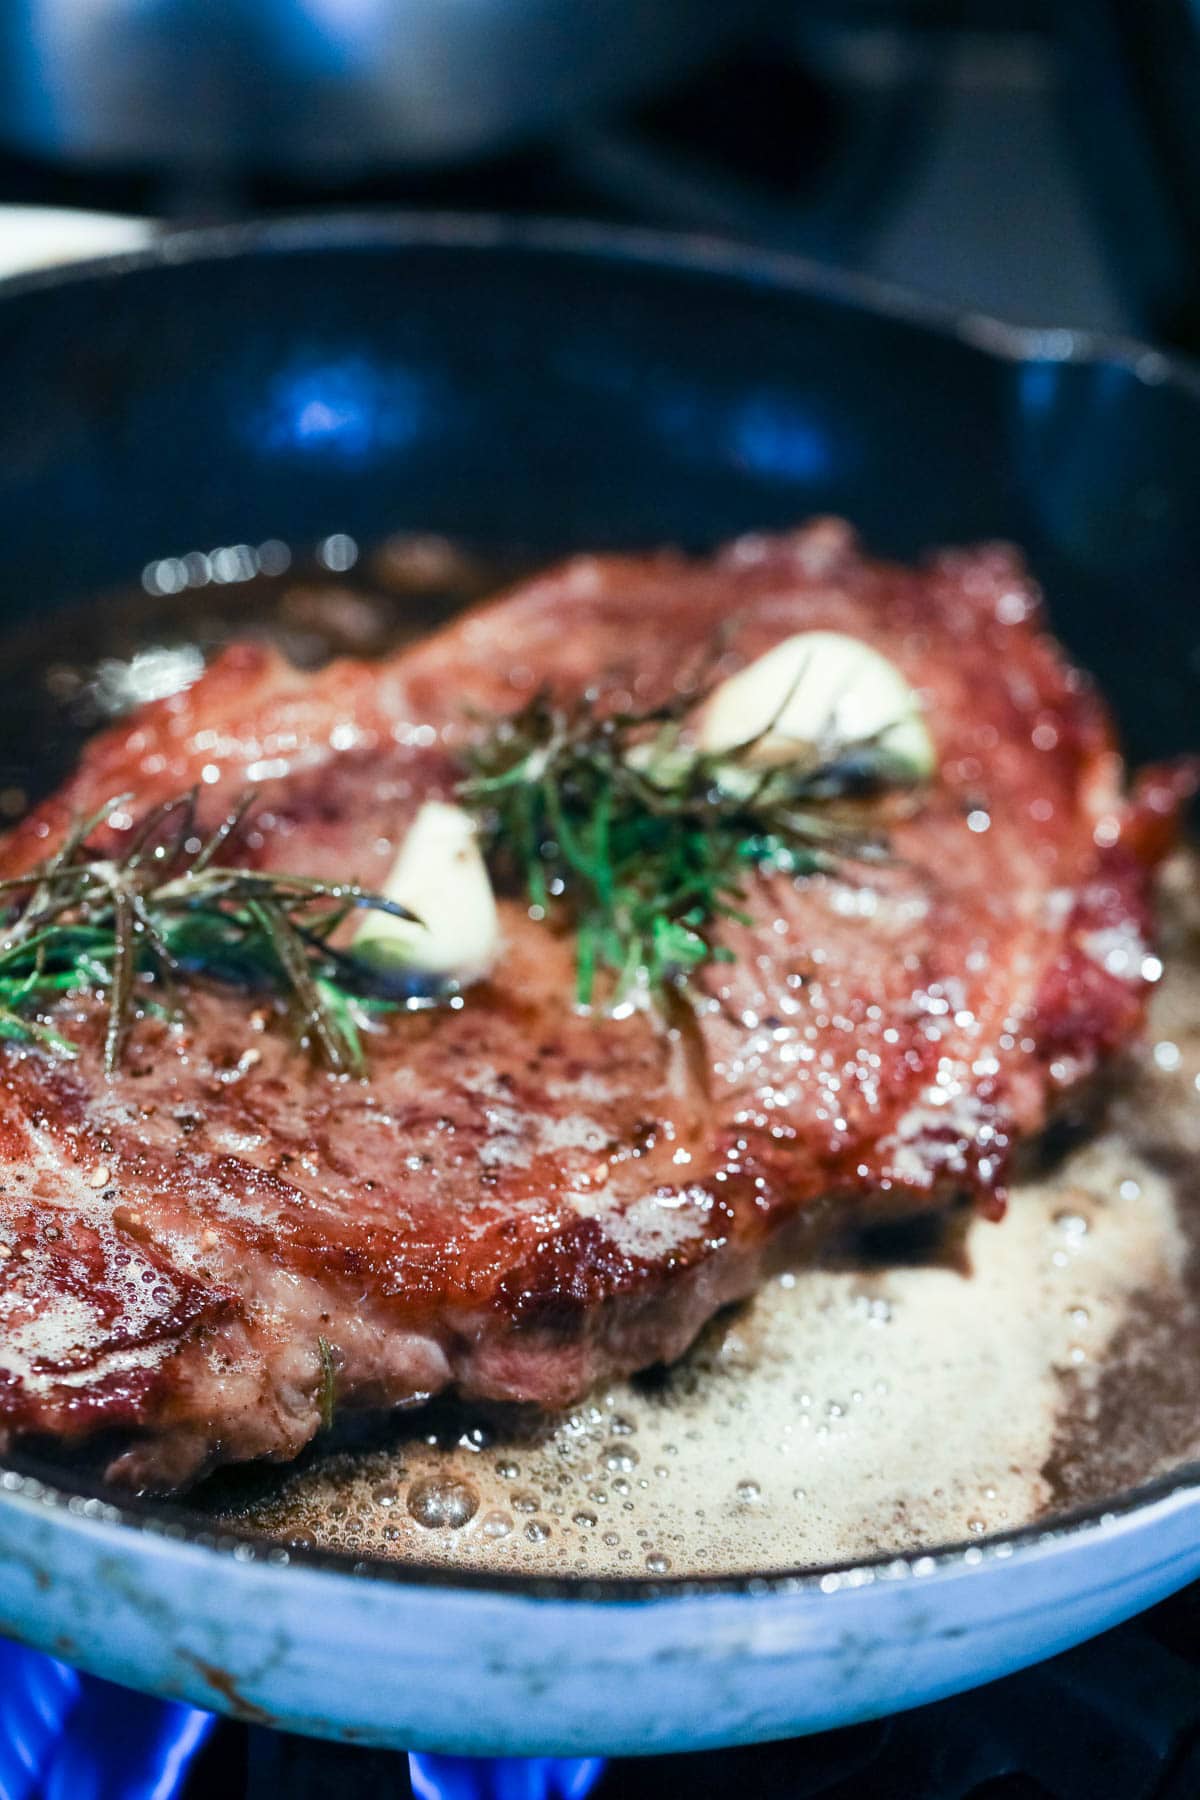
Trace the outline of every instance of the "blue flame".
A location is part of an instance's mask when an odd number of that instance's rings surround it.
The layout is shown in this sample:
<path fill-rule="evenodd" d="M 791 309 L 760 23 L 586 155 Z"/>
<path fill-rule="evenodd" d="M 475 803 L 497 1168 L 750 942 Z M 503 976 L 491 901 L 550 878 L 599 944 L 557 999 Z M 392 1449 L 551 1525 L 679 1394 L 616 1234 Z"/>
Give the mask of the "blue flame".
<path fill-rule="evenodd" d="M 80 1674 L 55 1660 L 0 1640 L 0 1795 L 5 1800 L 176 1800 L 194 1757 L 214 1726 L 213 1716 L 183 1704 L 159 1701 Z"/>
<path fill-rule="evenodd" d="M 603 1758 L 476 1758 L 409 1754 L 410 1779 L 415 1800 L 585 1800 L 606 1767 Z"/>
<path fill-rule="evenodd" d="M 79 1673 L 53 1659 L 0 1639 L 0 1800 L 180 1800 L 192 1764 L 216 1723 L 214 1715 L 181 1703 L 158 1700 Z M 416 1800 L 585 1800 L 606 1768 L 603 1758 L 477 1758 L 413 1754 L 408 1757 L 411 1787 Z"/>

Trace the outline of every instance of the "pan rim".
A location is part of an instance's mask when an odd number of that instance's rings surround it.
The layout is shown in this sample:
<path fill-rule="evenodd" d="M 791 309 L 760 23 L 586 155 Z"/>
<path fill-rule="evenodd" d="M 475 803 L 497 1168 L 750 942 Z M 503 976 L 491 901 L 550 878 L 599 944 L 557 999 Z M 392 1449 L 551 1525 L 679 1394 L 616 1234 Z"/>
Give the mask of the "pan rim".
<path fill-rule="evenodd" d="M 1175 349 L 1165 350 L 1135 336 L 1071 326 L 1018 324 L 866 274 L 838 269 L 802 255 L 752 246 L 714 234 L 602 223 L 562 216 L 384 208 L 302 213 L 201 226 L 163 226 L 147 245 L 0 277 L 0 304 L 24 294 L 103 282 L 158 269 L 262 256 L 377 249 L 513 251 L 625 263 L 700 277 L 725 277 L 882 316 L 957 342 L 964 348 L 1001 361 L 1120 366 L 1145 384 L 1175 387 L 1200 402 L 1200 360 Z"/>
<path fill-rule="evenodd" d="M 1121 368 L 1142 384 L 1172 388 L 1200 407 L 1200 364 L 1134 338 L 1074 328 L 1016 325 L 869 277 L 837 270 L 790 253 L 759 249 L 714 236 L 553 218 L 388 209 L 295 215 L 283 218 L 165 229 L 146 247 L 0 278 L 0 314 L 7 302 L 40 292 L 90 286 L 169 268 L 278 255 L 377 250 L 512 252 L 663 270 L 681 276 L 751 285 L 880 318 L 956 343 L 969 355 L 1019 366 L 1044 363 Z M 710 1594 L 752 1598 L 804 1594 L 827 1596 L 884 1581 L 920 1577 L 925 1582 L 974 1571 L 1110 1529 L 1138 1514 L 1152 1515 L 1185 1495 L 1200 1495 L 1200 1461 L 1046 1520 L 977 1538 L 866 1558 L 736 1575 L 639 1577 L 526 1576 L 288 1546 L 282 1559 L 280 1543 L 173 1504 L 168 1518 L 154 1499 L 114 1499 L 98 1485 L 61 1486 L 63 1475 L 22 1456 L 0 1459 L 0 1505 L 14 1499 L 69 1513 L 119 1530 L 143 1532 L 257 1564 L 302 1567 L 358 1581 L 573 1602 L 671 1602 Z"/>

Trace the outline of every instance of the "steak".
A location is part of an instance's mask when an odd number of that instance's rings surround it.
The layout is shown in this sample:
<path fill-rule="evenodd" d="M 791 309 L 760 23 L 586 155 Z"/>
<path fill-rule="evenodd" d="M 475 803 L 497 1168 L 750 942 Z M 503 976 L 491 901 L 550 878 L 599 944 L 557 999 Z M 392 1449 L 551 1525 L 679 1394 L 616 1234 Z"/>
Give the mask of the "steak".
<path fill-rule="evenodd" d="M 575 1008 L 572 937 L 502 895 L 503 954 L 459 1006 L 383 1016 L 370 1030 L 367 1078 L 324 1073 L 296 1050 L 277 1003 L 231 988 L 197 987 L 185 1022 L 139 1015 L 118 1074 L 103 1074 L 104 1000 L 68 995 L 57 1023 L 82 1046 L 73 1062 L 22 1042 L 0 1044 L 0 1448 L 31 1438 L 100 1452 L 111 1480 L 144 1490 L 176 1487 L 227 1460 L 293 1457 L 320 1428 L 332 1387 L 337 1407 L 412 1408 L 440 1391 L 560 1408 L 606 1378 L 679 1356 L 714 1310 L 749 1293 L 769 1262 L 811 1258 L 830 1232 L 947 1207 L 964 1194 L 998 1216 L 1014 1152 L 1137 1031 L 1151 978 L 1151 871 L 1169 843 L 1184 781 L 1169 771 L 1148 772 L 1128 795 L 1103 704 L 1043 630 L 1036 590 L 1007 547 L 940 553 L 916 571 L 866 559 L 846 527 L 825 520 L 780 539 L 745 538 L 703 563 L 672 555 L 573 559 L 383 663 L 341 661 L 307 675 L 258 643 L 232 646 L 185 692 L 149 705 L 92 740 L 74 776 L 0 847 L 0 874 L 29 870 L 85 815 L 120 793 L 134 795 L 92 839 L 117 852 L 141 811 L 198 783 L 202 821 L 212 827 L 249 784 L 261 792 L 236 860 L 268 869 L 381 884 L 419 803 L 453 794 L 473 710 L 515 712 L 539 686 L 566 700 L 592 688 L 615 707 L 666 700 L 700 647 L 719 642 L 722 672 L 811 627 L 858 635 L 890 657 L 920 694 L 940 760 L 936 779 L 894 829 L 887 863 L 798 878 L 760 872 L 750 877 L 745 921 L 719 927 L 731 957 L 700 973 L 698 1000 L 669 1026 L 648 1012 L 590 1017 Z"/>

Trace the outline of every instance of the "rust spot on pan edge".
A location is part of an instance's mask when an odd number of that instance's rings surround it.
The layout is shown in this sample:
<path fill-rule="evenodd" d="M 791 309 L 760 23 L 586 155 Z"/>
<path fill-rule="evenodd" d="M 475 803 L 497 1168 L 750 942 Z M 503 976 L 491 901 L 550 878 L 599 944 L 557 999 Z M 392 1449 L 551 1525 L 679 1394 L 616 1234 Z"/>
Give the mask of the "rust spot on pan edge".
<path fill-rule="evenodd" d="M 278 1728 L 279 1722 L 272 1714 L 242 1696 L 232 1676 L 220 1666 L 209 1662 L 187 1651 L 181 1651 L 182 1657 L 195 1668 L 213 1691 L 221 1697 L 229 1711 L 246 1723 Z"/>

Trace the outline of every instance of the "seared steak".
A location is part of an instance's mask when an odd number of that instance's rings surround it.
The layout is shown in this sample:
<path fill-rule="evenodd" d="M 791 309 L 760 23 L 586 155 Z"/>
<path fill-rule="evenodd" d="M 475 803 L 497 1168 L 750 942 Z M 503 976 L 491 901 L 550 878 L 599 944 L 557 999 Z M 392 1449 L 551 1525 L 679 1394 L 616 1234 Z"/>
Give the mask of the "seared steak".
<path fill-rule="evenodd" d="M 920 692 L 939 755 L 939 776 L 894 833 L 887 865 L 799 879 L 753 877 L 747 924 L 721 928 L 733 958 L 702 975 L 703 999 L 671 1028 L 643 1011 L 618 1020 L 573 1009 L 572 942 L 506 899 L 502 959 L 459 1008 L 388 1016 L 371 1033 L 368 1079 L 324 1074 L 298 1053 L 270 1002 L 233 990 L 198 990 L 187 1024 L 140 1018 L 117 1076 L 102 1073 L 103 1001 L 69 997 L 62 1023 L 84 1046 L 75 1062 L 14 1042 L 0 1047 L 0 1446 L 28 1434 L 114 1444 L 108 1473 L 134 1487 L 177 1486 L 222 1460 L 293 1456 L 319 1428 L 332 1365 L 337 1406 L 410 1407 L 442 1389 L 561 1407 L 601 1378 L 679 1356 L 713 1310 L 751 1290 L 768 1256 L 809 1254 L 832 1224 L 914 1214 L 968 1194 L 999 1215 L 1012 1150 L 1138 1028 L 1148 974 L 1150 871 L 1169 839 L 1178 796 L 1169 775 L 1147 776 L 1128 799 L 1102 704 L 1044 632 L 1034 590 L 1009 549 L 943 553 L 918 572 L 865 560 L 845 527 L 823 522 L 787 538 L 742 540 L 708 563 L 671 556 L 572 560 L 382 665 L 342 662 L 306 676 L 257 644 L 229 649 L 188 692 L 149 706 L 95 739 L 67 787 L 14 830 L 0 852 L 0 873 L 31 868 L 78 817 L 127 790 L 137 797 L 94 840 L 119 846 L 136 813 L 197 783 L 210 825 L 249 783 L 262 792 L 237 860 L 275 869 L 379 883 L 420 800 L 453 792 L 469 709 L 516 710 L 535 685 L 650 703 L 668 696 L 698 647 L 721 637 L 729 670 L 798 630 L 825 627 L 869 639 Z"/>

